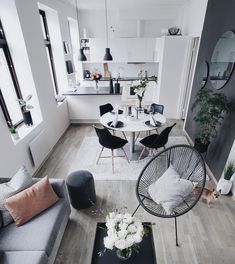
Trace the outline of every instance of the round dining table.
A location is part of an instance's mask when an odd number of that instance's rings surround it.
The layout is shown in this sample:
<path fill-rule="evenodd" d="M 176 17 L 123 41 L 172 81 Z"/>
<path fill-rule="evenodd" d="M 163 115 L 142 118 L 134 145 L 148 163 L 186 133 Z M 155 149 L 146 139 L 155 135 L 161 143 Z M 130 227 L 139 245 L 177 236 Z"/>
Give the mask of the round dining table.
<path fill-rule="evenodd" d="M 127 116 L 123 114 L 119 114 L 118 117 L 118 121 L 121 122 L 122 126 L 120 127 L 114 127 L 110 126 L 110 124 L 114 119 L 115 113 L 109 112 L 100 117 L 100 123 L 105 127 L 109 129 L 111 129 L 115 131 L 126 132 L 130 134 L 130 139 L 127 145 L 128 146 L 129 144 L 129 151 L 127 151 L 127 153 L 129 160 L 138 160 L 141 151 L 142 151 L 143 147 L 134 143 L 136 143 L 136 133 L 143 132 L 149 132 L 153 130 L 155 130 L 159 127 L 164 125 L 166 123 L 166 119 L 164 115 L 157 113 L 153 115 L 154 119 L 158 122 L 159 126 L 152 126 L 151 124 L 147 124 L 145 123 L 149 123 L 150 118 L 149 114 L 142 113 L 137 117 L 139 118 L 132 116 Z M 148 155 L 148 152 L 146 151 L 143 156 L 144 157 Z"/>

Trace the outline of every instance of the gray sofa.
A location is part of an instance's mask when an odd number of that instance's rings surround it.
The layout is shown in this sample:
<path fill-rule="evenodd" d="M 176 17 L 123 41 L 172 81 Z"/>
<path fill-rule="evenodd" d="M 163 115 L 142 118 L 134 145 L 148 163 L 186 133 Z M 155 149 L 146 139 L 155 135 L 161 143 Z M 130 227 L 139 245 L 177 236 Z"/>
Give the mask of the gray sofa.
<path fill-rule="evenodd" d="M 5 227 L 0 229 L 0 264 L 38 264 L 53 263 L 54 261 L 61 241 L 68 221 L 71 210 L 65 182 L 63 180 L 55 179 L 50 179 L 50 181 L 54 190 L 60 198 L 58 202 L 22 226 L 18 227 L 13 223 Z M 0 182 L 6 182 L 8 179 L 0 179 Z M 33 179 L 34 183 L 40 179 Z"/>

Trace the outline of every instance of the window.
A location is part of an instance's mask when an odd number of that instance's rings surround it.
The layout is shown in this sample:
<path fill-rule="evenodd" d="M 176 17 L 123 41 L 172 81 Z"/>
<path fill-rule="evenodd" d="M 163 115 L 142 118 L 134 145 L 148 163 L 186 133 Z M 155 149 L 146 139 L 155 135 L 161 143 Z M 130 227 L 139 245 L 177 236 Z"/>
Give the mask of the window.
<path fill-rule="evenodd" d="M 23 98 L 22 96 L 17 78 L 7 43 L 2 25 L 0 20 L 0 77 L 1 75 L 0 82 L 0 104 L 5 118 L 9 127 L 14 126 L 16 127 L 23 122 L 22 115 L 17 99 Z"/>
<path fill-rule="evenodd" d="M 41 23 L 43 34 L 46 50 L 47 55 L 50 69 L 51 76 L 52 78 L 55 95 L 59 94 L 58 93 L 58 88 L 56 74 L 55 69 L 54 62 L 51 45 L 50 39 L 47 22 L 45 11 L 41 10 L 39 10 Z"/>

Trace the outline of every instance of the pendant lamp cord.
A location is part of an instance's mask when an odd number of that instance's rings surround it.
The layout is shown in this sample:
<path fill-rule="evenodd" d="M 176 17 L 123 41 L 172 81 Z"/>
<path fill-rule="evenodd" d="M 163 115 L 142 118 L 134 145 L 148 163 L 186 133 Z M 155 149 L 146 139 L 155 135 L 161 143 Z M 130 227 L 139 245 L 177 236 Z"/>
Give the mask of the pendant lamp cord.
<path fill-rule="evenodd" d="M 108 48 L 108 21 L 107 6 L 107 0 L 105 0 L 105 15 L 106 23 L 105 21 L 106 25 L 106 48 Z"/>

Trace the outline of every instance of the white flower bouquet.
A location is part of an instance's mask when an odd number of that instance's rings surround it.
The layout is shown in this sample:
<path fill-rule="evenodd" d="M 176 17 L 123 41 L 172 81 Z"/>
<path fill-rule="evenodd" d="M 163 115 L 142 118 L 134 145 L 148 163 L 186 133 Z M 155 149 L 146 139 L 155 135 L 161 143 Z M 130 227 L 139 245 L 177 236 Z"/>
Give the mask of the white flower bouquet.
<path fill-rule="evenodd" d="M 133 250 L 138 252 L 139 244 L 142 240 L 147 231 L 141 222 L 137 219 L 131 216 L 132 215 L 127 213 L 123 214 L 112 212 L 107 215 L 106 219 L 107 235 L 104 239 L 104 247 L 111 250 L 116 249 L 117 251 L 117 256 L 122 259 L 128 259 L 131 255 Z"/>
<path fill-rule="evenodd" d="M 133 90 L 133 91 L 137 96 L 139 100 L 139 106 L 141 109 L 141 105 L 145 92 L 148 81 L 143 79 L 139 79 L 141 80 L 137 80 L 133 81 L 131 86 Z"/>

